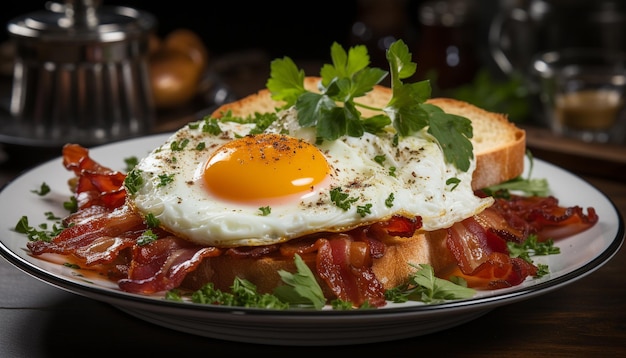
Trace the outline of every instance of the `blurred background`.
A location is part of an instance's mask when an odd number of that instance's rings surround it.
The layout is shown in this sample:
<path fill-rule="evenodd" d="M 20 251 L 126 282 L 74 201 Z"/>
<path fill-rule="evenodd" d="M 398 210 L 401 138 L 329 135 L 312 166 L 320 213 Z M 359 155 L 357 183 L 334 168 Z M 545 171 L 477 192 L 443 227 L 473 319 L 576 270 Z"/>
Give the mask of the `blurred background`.
<path fill-rule="evenodd" d="M 531 130 L 538 129 L 537 136 L 529 136 L 532 145 L 551 138 L 541 130 L 550 127 L 539 99 L 540 84 L 533 77 L 530 66 L 534 56 L 544 51 L 574 47 L 585 47 L 601 50 L 622 51 L 626 49 L 626 2 L 611 0 L 363 0 L 298 2 L 286 7 L 284 2 L 213 1 L 200 4 L 196 1 L 159 2 L 144 0 L 86 1 L 105 6 L 125 6 L 152 14 L 156 22 L 152 31 L 148 60 L 152 67 L 151 76 L 160 76 L 186 63 L 166 54 L 155 55 L 158 49 L 164 49 L 169 35 L 176 33 L 179 37 L 172 41 L 200 49 L 203 59 L 199 78 L 191 80 L 192 91 L 179 97 L 167 95 L 173 88 L 161 88 L 153 81 L 155 113 L 155 131 L 173 130 L 190 120 L 208 113 L 222 103 L 243 97 L 265 87 L 271 59 L 289 56 L 309 75 L 318 75 L 321 64 L 330 62 L 330 46 L 335 40 L 346 47 L 363 43 L 369 49 L 373 65 L 386 69 L 385 48 L 394 40 L 403 39 L 410 47 L 418 67 L 414 80 L 429 79 L 433 87 L 433 96 L 449 96 L 464 100 L 489 110 L 508 114 L 511 120 Z M 3 84 L 1 102 L 8 106 L 14 70 L 15 55 L 9 31 L 1 31 L 0 38 L 2 44 L 0 73 Z M 52 2 L 23 0 L 7 2 L 0 14 L 0 22 L 6 24 L 23 15 L 56 8 Z M 619 135 L 612 137 L 609 144 L 621 147 L 626 141 L 620 128 Z M 568 142 L 569 150 L 577 146 Z M 157 97 L 161 89 L 165 97 Z"/>

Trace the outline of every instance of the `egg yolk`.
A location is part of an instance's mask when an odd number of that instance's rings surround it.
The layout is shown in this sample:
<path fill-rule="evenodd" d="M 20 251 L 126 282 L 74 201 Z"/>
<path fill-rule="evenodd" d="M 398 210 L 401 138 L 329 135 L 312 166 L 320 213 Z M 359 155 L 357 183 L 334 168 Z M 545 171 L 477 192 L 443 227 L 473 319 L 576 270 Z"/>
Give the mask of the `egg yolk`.
<path fill-rule="evenodd" d="M 250 204 L 267 203 L 285 201 L 295 198 L 301 198 L 314 191 L 319 185 L 323 185 L 330 172 L 330 167 L 324 156 L 319 149 L 309 143 L 296 138 L 277 134 L 260 134 L 236 139 L 220 147 L 208 160 L 203 173 L 203 179 L 209 191 L 214 195 L 226 200 Z"/>

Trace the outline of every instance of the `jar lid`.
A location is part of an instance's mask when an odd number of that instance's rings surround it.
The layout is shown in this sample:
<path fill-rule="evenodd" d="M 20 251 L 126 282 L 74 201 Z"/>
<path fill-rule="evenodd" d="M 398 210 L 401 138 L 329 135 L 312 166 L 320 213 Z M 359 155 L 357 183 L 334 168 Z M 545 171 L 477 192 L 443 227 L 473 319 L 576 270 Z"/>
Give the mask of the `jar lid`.
<path fill-rule="evenodd" d="M 17 17 L 8 23 L 8 30 L 11 35 L 20 38 L 32 38 L 39 41 L 52 42 L 113 42 L 122 41 L 144 35 L 155 27 L 156 21 L 153 15 L 136 9 L 120 6 L 100 6 L 100 0 L 67 0 L 63 3 L 47 3 L 45 10 L 34 12 Z"/>

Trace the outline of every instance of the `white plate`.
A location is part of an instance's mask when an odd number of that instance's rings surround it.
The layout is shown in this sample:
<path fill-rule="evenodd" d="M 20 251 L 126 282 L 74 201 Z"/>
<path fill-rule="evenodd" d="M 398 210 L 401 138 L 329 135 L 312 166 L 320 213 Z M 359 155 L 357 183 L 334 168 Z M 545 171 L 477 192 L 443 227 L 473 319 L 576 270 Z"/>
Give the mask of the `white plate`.
<path fill-rule="evenodd" d="M 21 270 L 52 285 L 71 292 L 108 303 L 143 320 L 184 332 L 214 338 L 242 342 L 283 345 L 340 345 L 378 342 L 423 335 L 459 325 L 476 318 L 499 306 L 510 304 L 546 293 L 575 281 L 593 272 L 609 260 L 618 250 L 624 239 L 624 227 L 623 220 L 614 205 L 605 195 L 583 180 L 564 170 L 535 158 L 533 177 L 548 179 L 554 194 L 564 206 L 595 207 L 600 219 L 594 227 L 580 234 L 556 242 L 562 254 L 535 258 L 535 263 L 548 263 L 551 273 L 540 279 L 529 279 L 517 287 L 481 292 L 471 299 L 433 305 L 416 303 L 390 304 L 383 308 L 371 310 L 334 311 L 330 310 L 314 311 L 297 310 L 281 311 L 237 308 L 166 301 L 160 296 L 141 296 L 120 291 L 114 283 L 92 277 L 84 277 L 69 268 L 29 256 L 26 247 L 27 237 L 12 230 L 23 215 L 28 216 L 30 225 L 46 222 L 44 212 L 52 211 L 60 216 L 65 214 L 61 204 L 71 196 L 66 181 L 73 175 L 64 169 L 59 158 L 45 163 L 21 175 L 6 186 L 0 194 L 0 254 Z M 104 145 L 91 149 L 90 154 L 98 162 L 113 169 L 124 170 L 124 159 L 133 156 L 142 157 L 168 137 L 167 133 Z M 43 198 L 30 192 L 39 189 L 44 180 L 53 191 Z"/>

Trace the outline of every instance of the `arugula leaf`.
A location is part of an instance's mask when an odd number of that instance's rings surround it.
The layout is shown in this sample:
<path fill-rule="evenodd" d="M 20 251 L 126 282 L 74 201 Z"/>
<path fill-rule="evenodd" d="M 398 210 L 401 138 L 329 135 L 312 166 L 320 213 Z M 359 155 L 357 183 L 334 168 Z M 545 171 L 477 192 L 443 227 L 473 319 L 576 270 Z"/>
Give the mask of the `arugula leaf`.
<path fill-rule="evenodd" d="M 362 136 L 365 132 L 378 133 L 391 123 L 400 136 L 408 136 L 425 128 L 435 138 L 442 149 L 446 162 L 451 163 L 463 171 L 467 171 L 473 155 L 471 139 L 473 134 L 470 121 L 464 117 L 448 114 L 436 106 L 425 103 L 431 95 L 432 89 L 428 80 L 412 83 L 403 83 L 403 80 L 410 77 L 416 72 L 417 64 L 412 61 L 408 46 L 401 39 L 389 46 L 386 56 L 390 67 L 389 71 L 370 67 L 370 58 L 365 45 L 357 45 L 347 51 L 336 42 L 331 45 L 331 56 L 332 64 L 324 64 L 320 71 L 321 81 L 318 86 L 318 91 L 308 91 L 304 86 L 305 72 L 298 69 L 295 63 L 288 57 L 272 61 L 270 75 L 267 84 L 274 100 L 286 102 L 284 108 L 294 106 L 298 114 L 298 123 L 303 127 L 315 127 L 318 140 L 335 140 L 344 135 L 356 137 Z M 382 108 L 375 108 L 358 102 L 358 98 L 364 96 L 385 79 L 391 73 L 392 97 L 387 105 Z M 382 113 L 364 119 L 358 108 L 365 108 Z"/>

